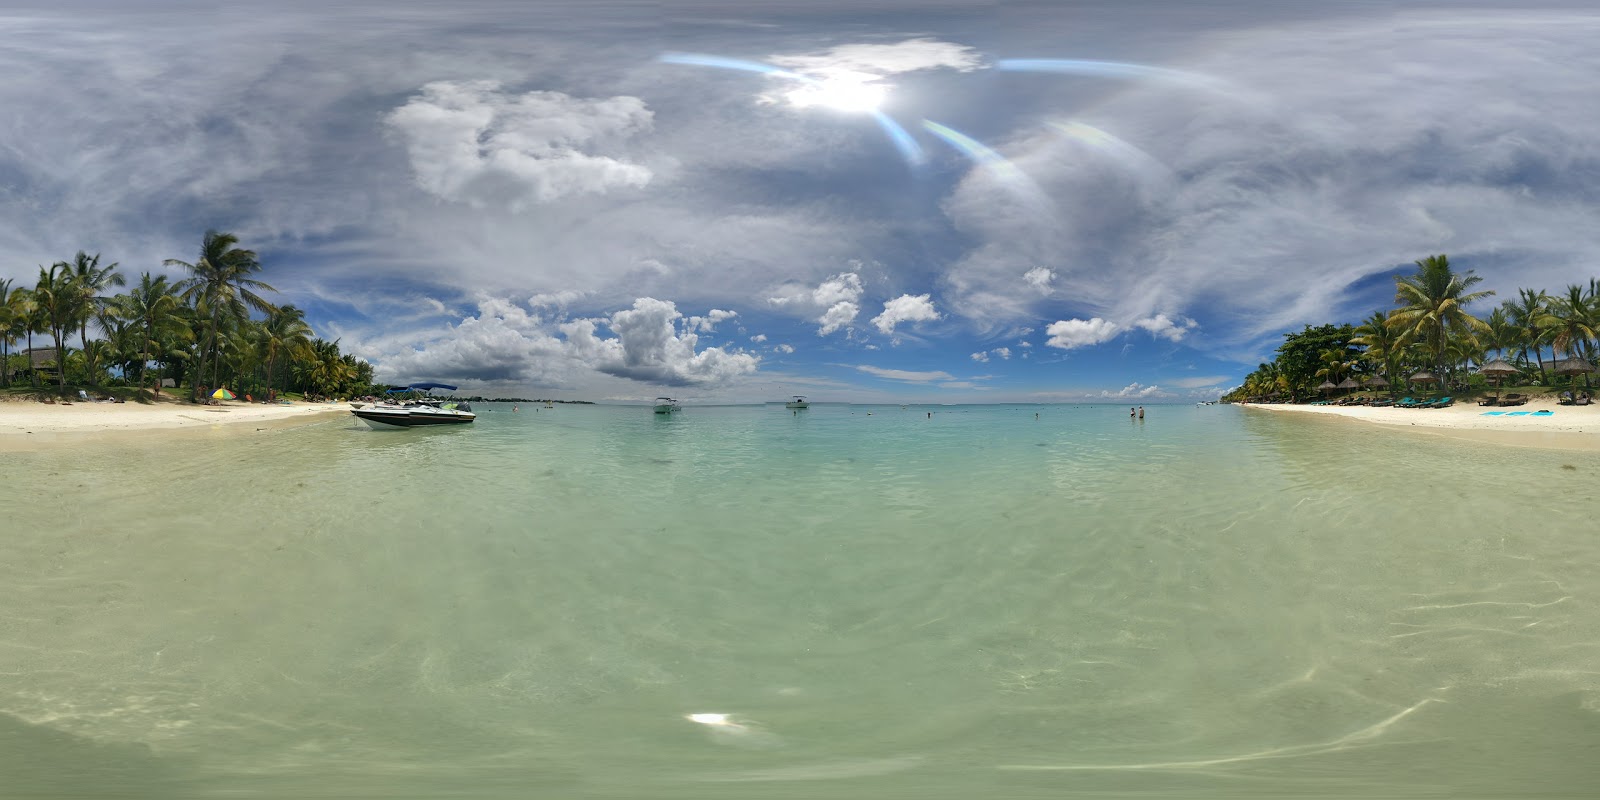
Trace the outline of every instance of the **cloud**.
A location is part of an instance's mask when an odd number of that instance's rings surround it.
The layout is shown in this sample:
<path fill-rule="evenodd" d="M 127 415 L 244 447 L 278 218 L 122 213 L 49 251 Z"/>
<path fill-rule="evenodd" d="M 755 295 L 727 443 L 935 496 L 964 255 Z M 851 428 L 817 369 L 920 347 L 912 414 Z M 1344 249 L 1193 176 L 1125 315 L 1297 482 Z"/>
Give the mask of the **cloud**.
<path fill-rule="evenodd" d="M 1154 337 L 1165 339 L 1175 343 L 1180 341 L 1191 331 L 1198 327 L 1198 323 L 1193 320 L 1181 316 L 1175 321 L 1164 314 L 1158 314 L 1153 317 L 1134 321 L 1132 325 L 1150 332 Z"/>
<path fill-rule="evenodd" d="M 970 357 L 972 360 L 985 363 L 989 361 L 989 354 L 985 351 L 971 353 Z"/>
<path fill-rule="evenodd" d="M 761 343 L 767 341 L 768 337 L 764 334 L 759 334 L 749 337 L 749 341 L 756 343 Z"/>
<path fill-rule="evenodd" d="M 1054 291 L 1050 284 L 1055 278 L 1055 271 L 1042 267 L 1034 267 L 1024 274 L 1024 282 L 1037 290 L 1042 294 L 1049 295 Z"/>
<path fill-rule="evenodd" d="M 440 198 L 477 207 L 505 207 L 516 210 L 578 194 L 603 193 L 611 189 L 644 187 L 653 175 L 647 167 L 609 156 L 591 155 L 580 148 L 624 140 L 651 127 L 653 115 L 638 97 L 621 96 L 604 99 L 584 99 L 553 91 L 531 91 L 519 95 L 505 92 L 497 81 L 436 81 L 423 86 L 420 94 L 387 116 L 386 122 L 405 144 L 417 186 Z"/>
<path fill-rule="evenodd" d="M 983 60 L 979 52 L 969 46 L 927 38 L 917 38 L 891 44 L 862 43 L 839 45 L 818 53 L 806 54 L 773 55 L 767 59 L 770 63 L 789 68 L 801 73 L 824 76 L 843 72 L 885 76 L 934 69 L 949 69 L 961 72 L 970 72 L 983 67 Z"/>
<path fill-rule="evenodd" d="M 991 356 L 995 356 L 1005 360 L 1010 360 L 1012 353 L 1008 347 L 1001 347 L 986 351 L 976 352 L 971 354 L 971 359 L 980 362 L 988 362 Z"/>
<path fill-rule="evenodd" d="M 529 298 L 529 305 L 535 307 L 564 308 L 586 296 L 587 292 L 572 290 L 562 290 L 556 292 L 535 294 Z"/>
<path fill-rule="evenodd" d="M 915 296 L 907 294 L 885 302 L 883 312 L 870 321 L 881 333 L 892 334 L 898 324 L 905 322 L 934 321 L 940 318 L 931 301 L 931 295 L 927 294 Z"/>
<path fill-rule="evenodd" d="M 947 382 L 942 382 L 937 384 L 940 388 L 953 389 L 968 389 L 989 390 L 991 387 L 982 386 L 972 381 L 951 381 Z"/>
<path fill-rule="evenodd" d="M 775 290 L 777 296 L 768 296 L 768 303 L 774 307 L 797 310 L 806 315 L 821 312 L 814 320 L 820 324 L 818 335 L 825 336 L 847 327 L 856 319 L 860 310 L 859 302 L 864 290 L 859 274 L 852 272 L 843 272 L 826 279 L 814 289 L 808 289 L 801 285 L 787 284 Z"/>
<path fill-rule="evenodd" d="M 1228 376 L 1216 375 L 1212 376 L 1185 378 L 1167 382 L 1174 387 L 1184 389 L 1213 388 L 1218 387 L 1224 382 L 1231 380 Z"/>
<path fill-rule="evenodd" d="M 912 371 L 882 368 L 864 365 L 857 365 L 855 369 L 881 378 L 912 383 L 926 383 L 941 381 L 953 380 L 955 376 L 943 371 Z"/>
<path fill-rule="evenodd" d="M 774 346 L 773 350 L 778 353 L 783 354 L 791 354 L 795 352 L 795 348 L 791 345 L 785 343 Z"/>
<path fill-rule="evenodd" d="M 573 320 L 551 327 L 535 315 L 504 299 L 486 296 L 479 299 L 478 314 L 444 330 L 403 337 L 378 337 L 365 343 L 352 342 L 352 351 L 374 362 L 378 376 L 392 380 L 429 378 L 521 383 L 559 388 L 573 387 L 595 372 L 650 384 L 674 386 L 717 386 L 756 371 L 761 360 L 757 355 L 714 347 L 698 348 L 698 338 L 673 302 L 645 297 L 606 318 Z M 600 334 L 601 327 L 608 328 L 615 336 Z"/>
<path fill-rule="evenodd" d="M 1146 386 L 1135 382 L 1116 392 L 1108 391 L 1102 391 L 1101 396 L 1108 398 L 1141 399 L 1170 397 L 1169 393 L 1165 392 L 1157 385 Z"/>
<path fill-rule="evenodd" d="M 696 332 L 714 332 L 714 325 L 737 316 L 737 312 L 717 309 L 712 309 L 704 316 L 692 316 L 687 318 L 686 326 L 689 331 Z"/>
<path fill-rule="evenodd" d="M 1045 345 L 1053 348 L 1072 349 L 1099 344 L 1114 338 L 1121 330 L 1120 326 L 1098 317 L 1087 320 L 1076 319 L 1053 322 L 1046 329 L 1049 338 Z"/>

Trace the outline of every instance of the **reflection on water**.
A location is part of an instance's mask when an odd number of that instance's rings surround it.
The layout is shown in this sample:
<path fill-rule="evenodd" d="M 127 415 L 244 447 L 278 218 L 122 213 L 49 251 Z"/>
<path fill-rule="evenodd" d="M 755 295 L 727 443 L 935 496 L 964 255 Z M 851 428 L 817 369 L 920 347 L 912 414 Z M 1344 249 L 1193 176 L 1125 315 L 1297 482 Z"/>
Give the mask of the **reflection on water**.
<path fill-rule="evenodd" d="M 470 430 L 374 432 L 341 421 L 171 447 L 15 454 L 1 468 L 8 496 L 30 498 L 9 516 L 0 574 L 10 592 L 0 619 L 0 772 L 39 796 L 280 796 L 949 797 L 1132 793 L 1178 796 L 1586 793 L 1600 775 L 1586 751 L 1597 731 L 1596 539 L 1574 494 L 1600 467 L 1595 455 L 1493 447 L 1217 407 L 1152 407 L 1142 424 L 1117 407 L 814 407 L 801 416 L 770 408 L 690 408 L 666 421 L 644 410 L 571 406 L 531 415 L 487 408 Z"/>

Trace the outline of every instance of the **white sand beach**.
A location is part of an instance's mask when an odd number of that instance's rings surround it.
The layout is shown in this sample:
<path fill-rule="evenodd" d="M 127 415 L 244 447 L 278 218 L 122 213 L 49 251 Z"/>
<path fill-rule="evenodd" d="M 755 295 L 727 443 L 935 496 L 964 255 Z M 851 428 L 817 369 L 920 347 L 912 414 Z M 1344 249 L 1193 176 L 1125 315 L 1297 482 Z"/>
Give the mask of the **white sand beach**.
<path fill-rule="evenodd" d="M 1482 407 L 1474 403 L 1459 403 L 1444 409 L 1413 409 L 1390 407 L 1300 405 L 1288 404 L 1239 404 L 1244 407 L 1268 411 L 1319 415 L 1328 418 L 1343 418 L 1492 443 L 1531 447 L 1590 450 L 1600 450 L 1600 405 L 1582 406 L 1560 406 L 1552 400 L 1534 400 L 1520 407 Z M 1547 415 L 1532 412 L 1549 411 Z"/>
<path fill-rule="evenodd" d="M 268 404 L 225 401 L 213 406 L 203 406 L 166 398 L 153 404 L 90 402 L 48 404 L 22 401 L 0 402 L 0 449 L 29 448 L 39 444 L 81 441 L 88 438 L 147 432 L 198 431 L 248 432 L 327 419 L 330 414 L 348 412 L 349 406 L 343 403 L 314 403 Z"/>

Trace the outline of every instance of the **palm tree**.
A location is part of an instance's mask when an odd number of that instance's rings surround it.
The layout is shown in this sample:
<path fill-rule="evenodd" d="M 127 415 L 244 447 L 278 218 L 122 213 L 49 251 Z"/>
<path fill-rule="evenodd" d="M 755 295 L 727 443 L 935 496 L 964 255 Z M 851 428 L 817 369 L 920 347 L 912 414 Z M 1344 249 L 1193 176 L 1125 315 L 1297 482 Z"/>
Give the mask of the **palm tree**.
<path fill-rule="evenodd" d="M 305 358 L 311 351 L 313 332 L 309 325 L 304 322 L 304 312 L 292 305 L 284 305 L 268 316 L 261 328 L 262 343 L 266 354 L 266 374 L 269 400 L 274 396 L 274 378 L 277 359 L 280 354 L 287 355 L 291 360 Z"/>
<path fill-rule="evenodd" d="M 86 370 L 92 384 L 96 369 L 97 354 L 88 348 L 87 328 L 91 317 L 100 320 L 102 331 L 106 329 L 105 311 L 110 307 L 110 298 L 101 296 L 109 287 L 126 285 L 123 276 L 115 272 L 119 264 L 113 263 L 104 267 L 99 266 L 100 255 L 89 256 L 85 251 L 79 251 L 71 263 L 57 262 L 62 266 L 70 270 L 72 283 L 77 290 L 77 313 L 81 343 L 85 357 Z"/>
<path fill-rule="evenodd" d="M 34 293 L 36 305 L 55 342 L 58 379 L 58 387 L 64 396 L 66 392 L 65 381 L 67 362 L 64 346 L 64 335 L 76 321 L 79 295 L 73 283 L 69 265 L 65 262 L 57 262 L 47 270 L 41 266 L 38 281 Z"/>
<path fill-rule="evenodd" d="M 1515 326 L 1520 330 L 1520 355 L 1524 366 L 1528 361 L 1528 350 L 1532 349 L 1540 371 L 1542 381 L 1548 383 L 1548 378 L 1542 358 L 1542 348 L 1547 332 L 1540 324 L 1539 319 L 1547 313 L 1549 298 L 1544 290 L 1519 289 L 1519 298 L 1515 300 L 1507 300 L 1503 305 Z"/>
<path fill-rule="evenodd" d="M 161 350 L 163 341 L 174 339 L 192 339 L 194 335 L 181 316 L 181 304 L 176 288 L 168 284 L 166 276 L 153 276 L 147 272 L 141 275 L 139 284 L 127 295 L 122 296 L 123 312 L 138 328 L 140 379 L 142 385 L 147 365 L 154 353 Z M 160 393 L 159 372 L 151 387 L 157 397 Z"/>
<path fill-rule="evenodd" d="M 1398 308 L 1389 315 L 1388 324 L 1398 329 L 1404 339 L 1424 343 L 1443 382 L 1446 371 L 1446 356 L 1449 351 L 1448 339 L 1451 334 L 1470 339 L 1479 331 L 1487 331 L 1487 324 L 1463 310 L 1465 306 L 1473 301 L 1493 295 L 1492 290 L 1468 293 L 1468 289 L 1482 280 L 1470 270 L 1460 275 L 1453 272 L 1445 255 L 1436 255 L 1417 261 L 1418 272 L 1411 276 L 1396 276 Z"/>
<path fill-rule="evenodd" d="M 1552 345 L 1556 351 L 1566 353 L 1568 358 L 1591 359 L 1593 352 L 1592 344 L 1600 330 L 1600 298 L 1596 297 L 1598 286 L 1592 279 L 1587 291 L 1581 285 L 1568 285 L 1566 296 L 1552 300 L 1546 313 L 1541 319 L 1541 325 L 1550 332 Z M 1585 372 L 1585 387 L 1589 386 L 1588 374 Z"/>
<path fill-rule="evenodd" d="M 1349 342 L 1366 348 L 1362 357 L 1374 366 L 1374 371 L 1381 373 L 1388 381 L 1392 392 L 1400 388 L 1400 361 L 1404 353 L 1405 343 L 1397 330 L 1388 324 L 1388 314 L 1380 310 L 1375 312 L 1353 331 L 1356 335 Z"/>
<path fill-rule="evenodd" d="M 10 384 L 10 356 L 9 347 L 18 334 L 19 319 L 21 315 L 12 287 L 14 282 L 9 279 L 0 279 L 0 388 L 8 388 Z"/>
<path fill-rule="evenodd" d="M 247 319 L 250 310 L 269 314 L 274 306 L 255 291 L 276 291 L 272 286 L 248 276 L 261 269 L 255 252 L 236 247 L 238 240 L 235 235 L 213 231 L 205 233 L 199 258 L 193 264 L 172 259 L 163 262 L 169 266 L 178 266 L 189 270 L 191 276 L 177 285 L 185 301 L 192 303 L 207 325 L 201 355 L 202 366 L 209 357 L 211 364 L 211 383 L 219 384 L 221 358 L 218 328 L 225 317 L 237 320 Z M 195 383 L 197 390 L 203 381 L 197 379 Z"/>

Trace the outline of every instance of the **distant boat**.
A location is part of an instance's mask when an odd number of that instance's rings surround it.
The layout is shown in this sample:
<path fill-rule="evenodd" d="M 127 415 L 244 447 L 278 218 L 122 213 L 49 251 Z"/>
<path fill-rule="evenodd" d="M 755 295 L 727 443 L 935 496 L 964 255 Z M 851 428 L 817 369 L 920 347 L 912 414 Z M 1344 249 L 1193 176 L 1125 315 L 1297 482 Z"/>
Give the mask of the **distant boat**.
<path fill-rule="evenodd" d="M 791 401 L 785 403 L 785 409 L 807 409 L 809 405 L 804 396 L 800 396 L 796 395 Z"/>
<path fill-rule="evenodd" d="M 668 397 L 657 397 L 653 409 L 656 414 L 670 414 L 680 410 L 680 406 L 676 400 Z"/>

